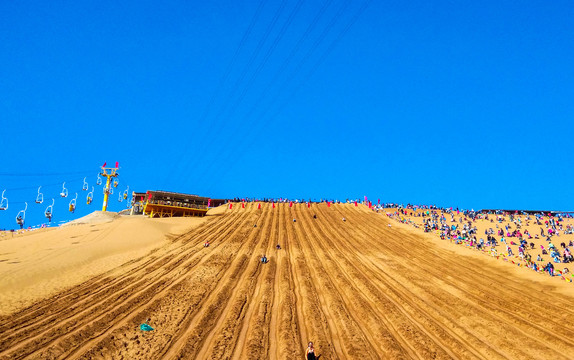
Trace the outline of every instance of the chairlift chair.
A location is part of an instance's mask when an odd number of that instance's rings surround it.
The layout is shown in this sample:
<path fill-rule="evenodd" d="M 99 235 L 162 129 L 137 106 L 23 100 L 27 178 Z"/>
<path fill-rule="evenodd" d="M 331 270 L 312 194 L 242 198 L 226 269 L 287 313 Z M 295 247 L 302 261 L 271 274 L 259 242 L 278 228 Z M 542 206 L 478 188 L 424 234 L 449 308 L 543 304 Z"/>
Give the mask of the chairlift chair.
<path fill-rule="evenodd" d="M 115 180 L 114 178 L 113 187 L 116 187 L 116 189 L 119 184 L 119 182 L 116 178 Z"/>
<path fill-rule="evenodd" d="M 97 184 L 98 186 L 102 184 L 102 180 L 99 173 L 98 173 L 96 182 L 96 186 Z"/>
<path fill-rule="evenodd" d="M 45 216 L 48 220 L 50 223 L 53 216 L 53 206 L 56 200 L 52 199 L 52 204 L 47 207 L 45 211 Z"/>
<path fill-rule="evenodd" d="M 125 191 L 124 190 L 123 196 L 124 200 L 127 200 L 129 192 L 129 185 Z"/>
<path fill-rule="evenodd" d="M 16 221 L 18 225 L 20 225 L 21 230 L 22 229 L 25 223 L 25 218 L 27 207 L 27 202 L 25 202 L 25 209 L 19 211 L 16 217 Z"/>
<path fill-rule="evenodd" d="M 43 203 L 43 194 L 40 192 L 41 186 L 38 189 L 38 193 L 35 201 L 38 205 L 39 204 Z"/>
<path fill-rule="evenodd" d="M 7 210 L 8 208 L 8 200 L 9 199 L 5 198 L 4 194 L 6 190 L 3 190 L 2 195 L 2 197 L 0 203 L 0 210 Z"/>
<path fill-rule="evenodd" d="M 75 198 L 70 201 L 69 206 L 69 210 L 70 212 L 74 213 L 76 206 L 76 202 L 78 195 L 78 193 L 77 192 Z"/>
<path fill-rule="evenodd" d="M 89 190 L 88 189 L 88 182 L 87 184 L 86 179 L 84 176 L 82 190 L 85 191 Z"/>
<path fill-rule="evenodd" d="M 88 194 L 86 200 L 86 202 L 89 206 L 92 203 L 93 199 L 93 194 L 94 188 L 92 185 L 92 189 Z"/>
<path fill-rule="evenodd" d="M 65 181 L 62 186 L 62 190 L 60 194 L 60 196 L 64 198 L 68 196 L 68 191 L 65 187 Z"/>

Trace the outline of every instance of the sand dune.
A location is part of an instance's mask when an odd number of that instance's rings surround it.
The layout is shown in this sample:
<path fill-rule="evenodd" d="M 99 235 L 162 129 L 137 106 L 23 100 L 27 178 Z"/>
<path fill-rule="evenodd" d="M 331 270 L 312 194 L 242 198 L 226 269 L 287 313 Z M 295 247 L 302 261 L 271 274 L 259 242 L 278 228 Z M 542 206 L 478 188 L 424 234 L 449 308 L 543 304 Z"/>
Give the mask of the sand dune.
<path fill-rule="evenodd" d="M 22 310 L 0 318 L 0 358 L 31 358 L 204 359 L 302 359 L 307 340 L 314 341 L 321 359 L 450 359 L 569 359 L 574 352 L 571 336 L 574 329 L 572 304 L 574 300 L 570 284 L 549 281 L 542 276 L 533 282 L 530 274 L 508 264 L 420 233 L 365 208 L 341 204 L 305 206 L 280 204 L 275 210 L 267 203 L 258 211 L 257 204 L 248 204 L 245 210 L 238 205 L 221 216 L 215 216 L 162 246 L 151 255 L 124 264 Z M 147 319 L 155 331 L 142 333 L 137 327 Z M 260 264 L 259 259 L 264 252 L 270 259 L 269 264 Z M 204 240 L 210 240 L 212 246 L 203 248 Z M 274 249 L 277 242 L 283 246 L 281 250 Z"/>
<path fill-rule="evenodd" d="M 94 213 L 58 228 L 40 229 L 28 232 L 12 237 L 8 236 L 0 242 L 0 314 L 5 314 L 31 304 L 35 301 L 52 295 L 61 290 L 78 284 L 95 276 L 114 269 L 126 262 L 139 258 L 169 243 L 167 235 L 171 233 L 178 234 L 206 220 L 206 218 L 181 218 L 151 219 L 140 217 L 121 217 L 114 213 Z"/>

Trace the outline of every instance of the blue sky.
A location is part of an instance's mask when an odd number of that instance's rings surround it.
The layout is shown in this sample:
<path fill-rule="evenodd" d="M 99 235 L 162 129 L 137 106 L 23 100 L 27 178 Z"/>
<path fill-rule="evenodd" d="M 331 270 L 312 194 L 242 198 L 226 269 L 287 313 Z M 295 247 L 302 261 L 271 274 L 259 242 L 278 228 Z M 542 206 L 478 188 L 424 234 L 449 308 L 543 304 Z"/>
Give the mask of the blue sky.
<path fill-rule="evenodd" d="M 45 206 L 33 204 L 37 187 L 42 184 L 46 198 L 56 197 L 55 221 L 68 220 L 67 199 L 57 198 L 63 181 L 68 181 L 71 193 L 81 192 L 76 217 L 101 207 L 101 188 L 91 208 L 84 204 L 85 194 L 80 191 L 83 176 L 92 184 L 102 162 L 121 162 L 121 188 L 173 190 L 215 197 L 245 196 L 335 198 L 370 196 L 388 201 L 437 204 L 447 206 L 574 210 L 572 148 L 574 109 L 574 4 L 570 1 L 454 1 L 412 2 L 266 0 L 237 2 L 155 1 L 0 2 L 0 113 L 2 150 L 0 184 L 10 201 L 10 210 L 0 213 L 0 228 L 11 228 L 22 201 L 29 201 L 28 224 L 40 224 Z M 124 206 L 115 200 L 114 211 Z"/>

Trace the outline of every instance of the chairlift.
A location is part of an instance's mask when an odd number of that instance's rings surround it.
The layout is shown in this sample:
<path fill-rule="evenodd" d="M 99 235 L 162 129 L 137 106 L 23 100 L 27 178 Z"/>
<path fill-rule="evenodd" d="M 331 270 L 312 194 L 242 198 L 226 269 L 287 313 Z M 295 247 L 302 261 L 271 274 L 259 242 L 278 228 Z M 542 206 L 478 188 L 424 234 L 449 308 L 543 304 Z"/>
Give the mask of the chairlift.
<path fill-rule="evenodd" d="M 52 204 L 47 207 L 45 211 L 45 216 L 48 220 L 50 223 L 53 216 L 53 208 L 55 201 L 56 200 L 52 199 Z"/>
<path fill-rule="evenodd" d="M 86 179 L 84 176 L 82 190 L 85 191 L 89 190 L 88 189 L 88 182 L 87 184 Z"/>
<path fill-rule="evenodd" d="M 0 203 L 0 210 L 7 210 L 8 208 L 8 200 L 9 199 L 5 198 L 4 194 L 6 190 L 3 190 L 2 195 L 2 197 Z"/>
<path fill-rule="evenodd" d="M 117 188 L 118 184 L 119 186 L 119 181 L 116 179 L 114 179 L 113 186 L 113 187 Z"/>
<path fill-rule="evenodd" d="M 96 186 L 97 184 L 98 186 L 102 184 L 102 180 L 99 173 L 98 173 L 96 182 Z"/>
<path fill-rule="evenodd" d="M 119 196 L 118 201 L 121 202 L 124 200 L 127 200 L 128 197 L 129 185 L 126 190 L 122 193 L 124 194 L 119 194 Z"/>
<path fill-rule="evenodd" d="M 43 194 L 40 192 L 41 186 L 38 189 L 38 193 L 35 201 L 38 205 L 39 204 L 43 203 Z"/>
<path fill-rule="evenodd" d="M 78 195 L 78 193 L 77 192 L 75 198 L 70 201 L 69 206 L 69 210 L 70 212 L 74 213 L 76 206 L 76 202 Z"/>
<path fill-rule="evenodd" d="M 86 202 L 89 206 L 92 203 L 93 199 L 93 194 L 94 188 L 92 185 L 92 189 L 88 194 L 86 200 Z"/>
<path fill-rule="evenodd" d="M 64 198 L 68 196 L 68 191 L 65 187 L 65 181 L 62 186 L 62 190 L 60 194 L 60 196 Z"/>
<path fill-rule="evenodd" d="M 17 224 L 21 226 L 19 227 L 22 229 L 25 223 L 25 218 L 27 207 L 27 202 L 25 202 L 25 209 L 18 212 L 16 219 Z"/>

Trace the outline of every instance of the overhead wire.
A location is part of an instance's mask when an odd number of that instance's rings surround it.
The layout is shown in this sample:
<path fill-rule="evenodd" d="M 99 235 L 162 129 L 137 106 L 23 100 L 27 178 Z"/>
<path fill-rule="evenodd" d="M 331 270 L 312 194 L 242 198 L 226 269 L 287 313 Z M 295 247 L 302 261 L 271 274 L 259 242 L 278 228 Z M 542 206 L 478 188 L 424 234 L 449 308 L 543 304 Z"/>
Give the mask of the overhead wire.
<path fill-rule="evenodd" d="M 215 103 L 215 101 L 222 91 L 224 85 L 228 79 L 232 69 L 237 61 L 245 45 L 261 15 L 262 10 L 267 0 L 261 0 L 255 12 L 234 53 L 227 65 L 226 69 L 215 90 L 212 94 L 209 101 L 198 121 L 200 124 L 207 119 L 208 115 Z M 167 174 L 167 178 L 171 178 L 176 167 L 172 167 Z M 206 130 L 198 136 L 201 139 L 205 137 L 205 133 L 210 133 Z"/>
<path fill-rule="evenodd" d="M 330 0 L 325 2 L 319 11 L 315 16 L 295 45 L 287 57 L 285 57 L 281 65 L 275 73 L 271 81 L 269 81 L 260 95 L 251 108 L 243 118 L 245 120 L 249 118 L 251 114 L 255 111 L 268 93 L 267 92 L 276 79 L 286 67 L 288 63 L 300 48 L 303 42 L 309 35 L 315 27 L 321 17 L 333 0 Z M 271 55 L 283 37 L 287 29 L 291 24 L 295 16 L 302 5 L 302 1 L 299 1 L 292 10 L 288 18 L 283 25 L 279 34 L 275 39 L 272 45 L 268 50 L 263 60 L 259 65 L 257 70 L 253 74 L 243 92 L 241 97 L 237 100 L 242 100 L 245 94 L 247 89 L 249 89 L 255 78 L 266 64 Z M 220 158 L 223 152 L 229 151 L 222 147 L 217 147 L 215 158 Z M 209 162 L 204 172 L 209 173 L 214 165 L 214 162 Z M 234 134 L 241 129 L 228 130 L 228 134 Z M 336 20 L 341 15 L 342 9 L 332 18 Z M 244 121 L 236 122 L 236 128 L 240 125 L 245 125 Z M 343 5 L 341 9 L 346 8 Z M 228 139 L 223 140 L 225 143 Z M 329 23 L 333 24 L 333 20 Z M 232 135 L 226 136 L 228 138 Z"/>
<path fill-rule="evenodd" d="M 234 93 L 236 93 L 239 86 L 251 68 L 253 63 L 258 56 L 260 52 L 276 24 L 282 12 L 286 5 L 287 0 L 282 0 L 282 1 L 279 7 L 276 11 L 271 21 L 268 25 L 263 35 L 260 39 L 256 47 L 255 51 L 253 51 L 247 63 L 244 67 L 240 75 L 236 80 L 233 86 L 230 94 L 230 98 L 233 98 Z M 198 160 L 202 158 L 207 150 L 205 147 L 200 147 L 194 156 L 190 158 L 190 160 L 181 167 L 177 168 L 180 170 L 177 175 L 181 173 L 186 174 L 188 170 L 194 166 Z M 216 120 L 221 117 L 223 112 L 227 109 L 226 106 L 221 106 L 218 112 L 215 116 L 215 121 L 209 123 L 209 126 L 203 138 L 210 135 L 213 127 L 216 123 Z M 230 103 L 227 100 L 225 104 Z"/>
<path fill-rule="evenodd" d="M 289 96 L 285 98 L 283 104 L 276 108 L 275 117 L 283 110 L 290 100 L 306 82 L 305 79 L 310 78 L 316 70 L 333 50 L 367 8 L 373 0 L 366 0 L 359 9 L 328 46 L 315 63 L 307 73 L 307 76 L 303 77 L 299 83 L 294 89 Z M 222 174 L 219 176 L 213 176 L 208 190 L 212 191 L 214 186 L 223 180 L 225 174 L 229 171 L 229 167 L 222 167 Z M 263 129 L 256 126 L 249 127 L 257 133 L 252 134 L 251 139 L 258 139 L 257 134 L 261 132 Z M 242 151 L 240 152 L 234 152 L 235 158 L 233 162 L 237 162 L 245 155 L 246 151 Z M 261 121 L 266 113 L 272 108 L 268 107 L 266 111 L 260 116 L 257 122 Z M 243 145 L 249 148 L 255 144 L 255 141 L 251 141 L 251 143 Z M 264 123 L 268 126 L 270 122 Z M 341 10 L 337 13 L 337 14 L 341 13 Z M 320 38 L 324 39 L 324 35 Z"/>
<path fill-rule="evenodd" d="M 12 173 L 14 172 L 6 173 L 0 173 L 0 176 L 13 177 L 40 177 L 59 176 L 83 174 L 90 171 L 74 171 L 76 172 L 72 172 L 50 173 Z"/>
<path fill-rule="evenodd" d="M 304 63 L 304 59 L 309 59 L 312 54 L 319 49 L 321 44 L 345 11 L 348 6 L 347 2 L 343 1 L 336 13 L 331 17 L 328 23 L 323 29 L 320 34 L 298 64 L 293 72 L 294 75 L 287 77 L 285 81 L 288 82 L 296 77 Z M 280 71 L 276 72 L 274 77 L 268 83 L 258 100 L 254 104 L 250 110 L 241 121 L 235 123 L 245 128 L 245 123 L 250 121 L 252 113 L 258 108 L 264 97 L 268 94 L 268 90 L 281 74 L 282 69 L 279 68 Z M 221 159 L 229 160 L 227 159 L 234 155 L 230 152 L 228 156 L 223 156 L 225 150 L 218 146 L 214 157 L 224 163 Z M 223 139 L 222 142 L 227 142 L 230 136 L 236 136 L 242 129 L 238 126 L 232 131 L 228 131 L 227 139 Z M 313 20 L 312 24 L 318 20 L 322 14 L 331 3 L 327 2 L 322 7 Z M 259 119 L 262 119 L 264 113 L 268 112 L 273 103 L 280 97 L 276 95 L 269 103 L 268 109 L 259 116 Z M 289 54 L 294 56 L 302 41 L 298 42 Z M 210 162 L 207 166 L 206 173 L 210 173 L 215 162 Z M 299 40 L 303 39 L 310 34 L 309 26 Z M 251 121 L 251 126 L 248 128 L 252 130 L 259 121 Z M 285 58 L 284 64 L 292 59 Z"/>

